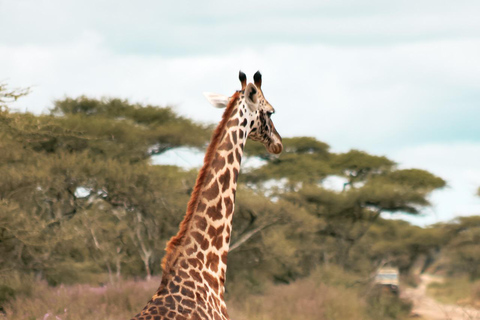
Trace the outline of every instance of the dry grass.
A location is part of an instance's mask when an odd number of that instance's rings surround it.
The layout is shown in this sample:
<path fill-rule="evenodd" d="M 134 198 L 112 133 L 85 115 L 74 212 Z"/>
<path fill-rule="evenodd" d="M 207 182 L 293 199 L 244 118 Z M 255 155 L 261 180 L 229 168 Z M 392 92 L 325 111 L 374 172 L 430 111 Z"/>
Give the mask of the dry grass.
<path fill-rule="evenodd" d="M 365 320 L 369 319 L 374 320 L 401 319 L 406 317 L 409 313 L 410 309 L 409 305 L 395 297 L 377 295 L 366 287 L 358 285 L 357 278 L 336 268 L 318 269 L 309 277 L 287 285 L 277 285 L 268 287 L 263 295 L 253 295 L 242 298 L 232 298 L 229 302 L 229 313 L 232 318 L 238 320 L 289 320 L 293 319 L 312 320 Z M 232 296 L 241 297 L 238 293 Z"/>
<path fill-rule="evenodd" d="M 126 281 L 116 285 L 104 287 L 92 287 L 87 285 L 62 286 L 53 288 L 42 282 L 36 283 L 31 292 L 26 295 L 17 296 L 15 300 L 11 301 L 5 305 L 6 316 L 2 319 L 17 320 L 55 320 L 109 320 L 128 319 L 141 310 L 158 286 L 160 280 L 156 279 L 149 282 L 143 282 Z"/>
<path fill-rule="evenodd" d="M 480 308 L 480 281 L 473 282 L 469 281 L 467 277 L 458 277 L 456 278 L 446 278 L 444 282 L 433 283 L 428 286 L 428 294 L 433 297 L 441 303 L 452 304 L 468 305 Z"/>
<path fill-rule="evenodd" d="M 314 320 L 342 320 L 397 319 L 390 317 L 386 317 L 383 305 L 374 304 L 361 294 L 365 288 L 350 285 L 355 282 L 355 278 L 337 269 L 323 269 L 314 273 L 309 277 L 287 285 L 269 285 L 261 295 L 246 295 L 240 286 L 232 286 L 227 303 L 231 317 L 237 320 L 289 320 L 293 319 Z M 7 316 L 0 315 L 0 319 L 19 320 L 86 320 L 109 320 L 128 319 L 141 310 L 156 289 L 160 281 L 158 278 L 149 282 L 141 281 L 124 281 L 120 284 L 103 287 L 94 287 L 87 285 L 62 286 L 54 288 L 50 287 L 44 282 L 29 284 L 29 290 L 17 295 L 15 299 L 11 300 L 4 306 Z"/>
<path fill-rule="evenodd" d="M 355 291 L 331 287 L 324 285 L 318 286 L 306 278 L 289 285 L 279 285 L 269 287 L 264 295 L 254 295 L 247 298 L 242 301 L 233 300 L 229 302 L 229 313 L 232 318 L 238 320 L 288 320 L 295 319 L 312 320 L 325 319 L 334 320 L 357 319 L 359 320 L 366 319 L 363 315 L 365 312 L 365 304 L 360 301 Z"/>

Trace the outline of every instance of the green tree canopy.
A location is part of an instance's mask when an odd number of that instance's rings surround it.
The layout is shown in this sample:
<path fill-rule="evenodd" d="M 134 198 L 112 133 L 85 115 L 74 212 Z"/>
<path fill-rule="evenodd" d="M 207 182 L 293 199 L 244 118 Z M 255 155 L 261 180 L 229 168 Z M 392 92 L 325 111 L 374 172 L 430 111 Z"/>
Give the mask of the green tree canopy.
<path fill-rule="evenodd" d="M 472 281 L 480 278 L 480 270 L 478 266 L 480 265 L 480 216 L 470 216 L 468 217 L 458 217 L 450 223 L 440 225 L 446 233 L 446 238 L 449 239 L 445 249 L 445 255 L 448 260 L 448 269 L 452 274 L 467 273 Z"/>
<path fill-rule="evenodd" d="M 5 83 L 0 83 L 0 107 L 3 108 L 7 107 L 7 104 L 17 100 L 19 98 L 26 95 L 30 92 L 30 88 L 23 88 L 9 89 L 7 84 Z"/>
<path fill-rule="evenodd" d="M 150 156 L 178 146 L 202 147 L 208 140 L 209 128 L 176 115 L 170 108 L 144 107 L 119 100 L 98 100 L 82 98 L 57 101 L 52 114 L 38 116 L 26 113 L 11 113 L 4 109 L 0 115 L 0 202 L 0 219 L 6 223 L 0 225 L 0 243 L 4 243 L 4 263 L 17 270 L 30 270 L 42 275 L 52 283 L 60 283 L 66 278 L 78 280 L 78 275 L 107 270 L 110 275 L 124 273 L 140 274 L 143 270 L 148 276 L 158 269 L 165 242 L 174 234 L 183 215 L 195 174 L 176 167 L 150 165 Z"/>
<path fill-rule="evenodd" d="M 248 156 L 257 156 L 268 161 L 265 165 L 245 175 L 245 180 L 254 183 L 258 183 L 272 179 L 288 179 L 287 186 L 292 187 L 299 183 L 318 183 L 333 172 L 329 164 L 330 153 L 328 152 L 329 146 L 326 144 L 310 137 L 295 137 L 283 139 L 284 149 L 281 155 L 277 157 L 267 156 L 264 147 L 258 144 L 251 143 L 247 144 L 247 149 L 246 151 Z"/>
<path fill-rule="evenodd" d="M 149 276 L 160 271 L 160 261 L 166 241 L 177 232 L 197 174 L 196 170 L 189 171 L 173 166 L 154 166 L 150 160 L 152 155 L 160 155 L 170 148 L 183 147 L 201 148 L 208 142 L 212 127 L 199 124 L 178 115 L 170 108 L 140 105 L 117 99 L 92 99 L 81 97 L 56 101 L 49 115 L 34 115 L 27 113 L 11 113 L 5 108 L 0 114 L 0 270 L 19 270 L 45 278 L 52 284 L 71 282 L 92 281 L 107 274 L 111 282 L 122 275 Z M 269 279 L 280 282 L 288 282 L 305 275 L 320 264 L 338 264 L 346 268 L 367 273 L 384 259 L 391 259 L 407 272 L 416 258 L 437 248 L 437 233 L 421 233 L 422 229 L 399 222 L 391 222 L 380 219 L 383 212 L 418 214 L 429 204 L 428 196 L 435 190 L 444 186 L 446 182 L 426 171 L 415 169 L 398 169 L 393 161 L 387 158 L 356 150 L 340 153 L 332 152 L 328 144 L 311 137 L 284 138 L 284 152 L 279 156 L 267 155 L 262 143 L 248 142 L 245 156 L 261 158 L 264 165 L 241 174 L 238 188 L 228 272 L 228 279 L 239 279 L 252 288 L 258 288 Z M 328 188 L 326 182 L 330 179 L 340 180 L 340 188 Z"/>
<path fill-rule="evenodd" d="M 111 152 L 117 152 L 114 157 L 129 157 L 134 160 L 145 158 L 155 154 L 160 154 L 170 149 L 182 146 L 193 147 L 204 147 L 210 138 L 211 127 L 201 125 L 178 115 L 169 107 L 160 108 L 155 106 L 149 105 L 132 104 L 125 100 L 115 99 L 90 99 L 83 96 L 75 99 L 66 98 L 55 102 L 55 106 L 51 111 L 52 115 L 63 116 L 55 118 L 62 127 L 75 131 L 78 135 L 89 139 L 88 148 L 100 153 L 111 155 Z M 71 148 L 83 149 L 88 146 L 84 143 L 79 143 L 74 146 L 70 145 Z M 53 145 L 61 146 L 63 141 L 51 141 Z"/>
<path fill-rule="evenodd" d="M 351 265 L 350 253 L 353 248 L 384 212 L 397 213 L 418 214 L 430 204 L 428 197 L 431 192 L 444 186 L 446 181 L 426 171 L 417 169 L 397 169 L 393 161 L 383 156 L 375 156 L 362 151 L 352 150 L 345 153 L 330 153 L 328 145 L 311 138 L 285 138 L 285 152 L 278 157 L 266 159 L 265 165 L 248 173 L 246 179 L 249 183 L 258 184 L 273 179 L 277 181 L 277 186 L 285 185 L 272 195 L 306 209 L 321 222 L 316 225 L 320 228 L 316 231 L 318 242 L 325 242 L 323 257 L 329 257 L 338 263 L 345 266 Z M 342 189 L 336 190 L 326 188 L 323 182 L 331 176 L 344 181 Z M 285 184 L 281 179 L 288 179 Z"/>

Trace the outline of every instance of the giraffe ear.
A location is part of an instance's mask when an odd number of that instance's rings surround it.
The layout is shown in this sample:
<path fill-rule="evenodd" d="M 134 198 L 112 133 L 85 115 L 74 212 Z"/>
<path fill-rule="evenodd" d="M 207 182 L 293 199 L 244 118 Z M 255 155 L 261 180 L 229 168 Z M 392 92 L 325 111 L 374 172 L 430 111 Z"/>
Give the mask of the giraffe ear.
<path fill-rule="evenodd" d="M 258 107 L 258 91 L 257 87 L 254 84 L 250 83 L 246 86 L 245 93 L 245 100 L 249 109 L 252 111 L 254 111 L 259 108 Z"/>
<path fill-rule="evenodd" d="M 224 108 L 227 106 L 229 99 L 229 97 L 222 95 L 213 93 L 205 92 L 203 93 L 206 98 L 214 107 L 219 108 Z"/>

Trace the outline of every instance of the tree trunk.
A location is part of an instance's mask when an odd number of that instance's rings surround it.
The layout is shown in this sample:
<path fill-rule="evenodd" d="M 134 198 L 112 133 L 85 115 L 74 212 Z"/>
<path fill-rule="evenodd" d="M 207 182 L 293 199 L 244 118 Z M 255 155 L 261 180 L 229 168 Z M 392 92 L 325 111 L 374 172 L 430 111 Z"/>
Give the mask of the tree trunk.
<path fill-rule="evenodd" d="M 109 278 L 110 285 L 111 284 L 115 283 L 114 282 L 112 271 L 110 264 L 107 260 L 108 259 L 104 259 L 107 267 Z"/>
<path fill-rule="evenodd" d="M 149 264 L 150 259 L 150 255 L 148 254 L 149 255 L 145 255 L 143 259 L 142 259 L 144 263 L 146 272 L 146 279 L 147 281 L 151 280 L 151 270 Z"/>
<path fill-rule="evenodd" d="M 121 247 L 117 247 L 116 267 L 116 277 L 117 281 L 120 281 L 121 275 L 121 254 L 120 256 Z"/>

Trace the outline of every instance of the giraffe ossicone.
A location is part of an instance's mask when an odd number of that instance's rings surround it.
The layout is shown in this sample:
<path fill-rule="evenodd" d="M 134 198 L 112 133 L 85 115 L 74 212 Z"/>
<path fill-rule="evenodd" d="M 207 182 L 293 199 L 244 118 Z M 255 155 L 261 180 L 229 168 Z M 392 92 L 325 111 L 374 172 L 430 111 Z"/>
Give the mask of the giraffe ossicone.
<path fill-rule="evenodd" d="M 184 320 L 188 319 L 229 320 L 224 297 L 224 286 L 231 232 L 237 182 L 244 147 L 247 139 L 262 142 L 270 153 L 278 154 L 283 150 L 282 140 L 271 119 L 274 109 L 265 98 L 261 89 L 262 77 L 259 71 L 254 74 L 254 83 L 247 84 L 246 75 L 240 71 L 239 78 L 243 88 L 229 97 L 209 93 L 204 95 L 216 107 L 226 107 L 221 121 L 214 132 L 206 153 L 203 166 L 200 171 L 188 205 L 185 217 L 176 236 L 172 237 L 167 245 L 166 254 L 162 262 L 163 275 L 159 288 L 141 312 L 131 320 L 160 320 L 169 319 Z"/>

